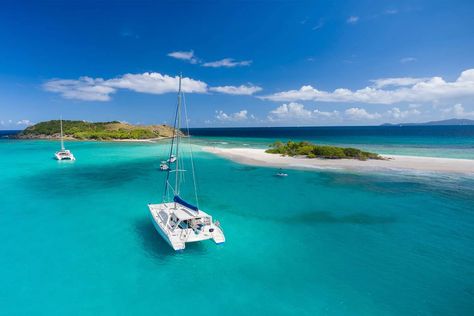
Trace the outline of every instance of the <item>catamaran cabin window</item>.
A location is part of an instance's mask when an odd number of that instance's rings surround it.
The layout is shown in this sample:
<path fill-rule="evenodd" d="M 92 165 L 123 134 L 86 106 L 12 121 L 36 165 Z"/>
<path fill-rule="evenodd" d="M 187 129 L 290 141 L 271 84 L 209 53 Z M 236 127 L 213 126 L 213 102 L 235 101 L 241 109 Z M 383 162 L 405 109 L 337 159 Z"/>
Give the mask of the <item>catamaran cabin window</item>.
<path fill-rule="evenodd" d="M 187 221 L 182 221 L 181 223 L 180 221 L 179 227 L 182 229 L 186 229 L 188 228 L 188 224 Z"/>

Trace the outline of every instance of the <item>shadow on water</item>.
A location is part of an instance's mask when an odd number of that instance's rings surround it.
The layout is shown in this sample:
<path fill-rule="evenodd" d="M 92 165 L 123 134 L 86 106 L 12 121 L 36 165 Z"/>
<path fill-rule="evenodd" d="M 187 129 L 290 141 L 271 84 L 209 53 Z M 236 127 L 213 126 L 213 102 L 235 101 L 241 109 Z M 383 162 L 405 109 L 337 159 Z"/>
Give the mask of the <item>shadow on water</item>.
<path fill-rule="evenodd" d="M 236 166 L 232 168 L 237 171 L 241 171 L 245 172 L 257 170 L 260 168 L 252 166 L 247 166 L 244 165 L 240 166 Z"/>
<path fill-rule="evenodd" d="M 361 213 L 355 213 L 347 215 L 339 216 L 334 215 L 329 212 L 323 211 L 317 212 L 311 212 L 299 214 L 295 216 L 285 218 L 280 220 L 290 223 L 300 224 L 301 223 L 308 223 L 312 224 L 316 223 L 331 224 L 356 224 L 365 225 L 384 224 L 388 224 L 396 222 L 396 218 L 392 216 L 377 216 Z"/>
<path fill-rule="evenodd" d="M 229 208 L 222 205 L 220 208 L 223 211 L 248 218 L 253 218 L 258 220 L 289 224 L 299 224 L 303 225 L 308 224 L 347 224 L 366 225 L 389 224 L 397 222 L 397 218 L 393 216 L 379 216 L 362 213 L 353 213 L 351 214 L 338 216 L 326 211 L 319 211 L 296 213 L 291 216 L 275 216 L 270 214 L 244 213 L 234 211 Z"/>
<path fill-rule="evenodd" d="M 134 224 L 135 231 L 140 239 L 144 250 L 148 256 L 159 259 L 166 259 L 167 256 L 175 255 L 177 254 L 159 234 L 156 230 L 152 223 L 150 219 L 146 218 L 142 218 L 144 219 L 137 220 Z"/>
<path fill-rule="evenodd" d="M 455 196 L 461 199 L 469 200 L 474 191 L 472 178 L 458 175 L 438 174 L 399 174 L 395 173 L 371 175 L 365 174 L 337 173 L 319 173 L 317 178 L 309 178 L 305 180 L 306 184 L 340 187 L 340 186 L 358 190 L 364 190 L 380 194 L 392 195 L 413 194 L 436 194 L 448 198 Z"/>
<path fill-rule="evenodd" d="M 105 188 L 115 187 L 126 184 L 139 178 L 148 177 L 156 172 L 154 164 L 155 160 L 145 159 L 110 164 L 92 165 L 81 165 L 74 162 L 65 162 L 67 163 L 58 162 L 58 168 L 53 168 L 43 172 L 27 176 L 24 182 L 36 190 L 45 191 L 45 193 L 55 195 L 59 193 L 70 192 L 79 192 L 83 193 Z M 44 185 L 49 183 L 54 178 L 55 186 Z"/>
<path fill-rule="evenodd" d="M 192 255 L 199 254 L 205 254 L 207 251 L 203 243 L 199 242 L 190 243 L 186 244 L 186 249 L 183 251 L 174 251 L 170 246 L 158 233 L 149 218 L 142 218 L 134 223 L 135 227 L 135 231 L 141 242 L 144 250 L 147 255 L 155 259 L 166 260 L 171 257 Z"/>

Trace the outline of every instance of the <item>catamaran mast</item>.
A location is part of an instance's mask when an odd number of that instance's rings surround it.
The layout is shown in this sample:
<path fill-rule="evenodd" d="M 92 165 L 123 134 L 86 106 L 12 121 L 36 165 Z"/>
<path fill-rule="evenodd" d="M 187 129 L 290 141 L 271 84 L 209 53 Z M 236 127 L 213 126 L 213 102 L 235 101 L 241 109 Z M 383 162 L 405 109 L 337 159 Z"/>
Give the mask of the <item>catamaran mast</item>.
<path fill-rule="evenodd" d="M 179 135 L 181 124 L 181 92 L 181 84 L 182 76 L 180 73 L 179 79 L 178 100 L 177 111 L 176 140 L 176 154 L 175 175 L 175 195 L 179 195 L 179 184 L 180 180 L 179 169 L 179 164 L 180 160 L 179 157 L 179 153 L 180 135 Z"/>
<path fill-rule="evenodd" d="M 63 138 L 63 130 L 62 119 L 62 115 L 60 118 L 60 129 L 61 145 L 61 150 L 63 151 L 65 150 Z"/>

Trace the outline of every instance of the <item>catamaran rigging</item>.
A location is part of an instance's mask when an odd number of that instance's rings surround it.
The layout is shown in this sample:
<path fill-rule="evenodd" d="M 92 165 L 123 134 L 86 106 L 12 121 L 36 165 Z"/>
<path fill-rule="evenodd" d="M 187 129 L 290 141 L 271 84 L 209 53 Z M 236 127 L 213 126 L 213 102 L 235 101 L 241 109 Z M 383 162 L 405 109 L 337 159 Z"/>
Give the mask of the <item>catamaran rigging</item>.
<path fill-rule="evenodd" d="M 189 136 L 189 130 L 187 112 L 184 96 L 182 89 L 182 78 L 180 75 L 178 87 L 178 97 L 176 110 L 174 118 L 174 126 L 169 153 L 169 159 L 160 165 L 160 169 L 167 172 L 165 182 L 165 186 L 163 192 L 162 203 L 158 204 L 148 204 L 151 218 L 156 229 L 160 234 L 170 245 L 173 249 L 178 250 L 185 249 L 185 243 L 212 239 L 217 243 L 223 243 L 225 239 L 223 231 L 218 222 L 213 222 L 212 216 L 201 210 L 199 207 L 192 148 Z M 190 167 L 192 175 L 195 203 L 193 204 L 182 198 L 182 186 L 186 169 L 182 152 L 181 133 L 182 135 L 181 127 L 182 115 L 183 113 L 186 124 L 186 130 L 189 148 Z M 169 164 L 174 163 L 173 169 Z"/>
<path fill-rule="evenodd" d="M 60 136 L 61 146 L 61 150 L 55 153 L 55 156 L 57 160 L 75 160 L 75 158 L 71 151 L 66 149 L 65 150 L 64 141 L 63 130 L 62 117 L 60 117 Z"/>

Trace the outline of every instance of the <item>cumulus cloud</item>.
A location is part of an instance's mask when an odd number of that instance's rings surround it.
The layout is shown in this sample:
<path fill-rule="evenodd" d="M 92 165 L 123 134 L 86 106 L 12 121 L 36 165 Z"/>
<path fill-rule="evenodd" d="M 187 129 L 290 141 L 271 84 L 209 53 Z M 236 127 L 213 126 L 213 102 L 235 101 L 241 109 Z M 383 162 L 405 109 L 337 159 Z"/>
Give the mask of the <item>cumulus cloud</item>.
<path fill-rule="evenodd" d="M 384 78 L 372 80 L 371 81 L 377 89 L 378 88 L 391 87 L 395 87 L 412 86 L 420 82 L 426 81 L 430 79 L 428 78 L 419 78 L 405 77 L 401 77 L 399 78 Z"/>
<path fill-rule="evenodd" d="M 69 99 L 76 99 L 88 101 L 106 101 L 110 100 L 110 94 L 114 93 L 117 89 L 106 85 L 104 80 L 100 78 L 81 77 L 77 80 L 61 79 L 54 79 L 47 82 L 43 85 L 43 88 L 48 91 L 58 93 L 63 97 Z"/>
<path fill-rule="evenodd" d="M 395 107 L 390 110 L 387 111 L 388 118 L 389 117 L 395 119 L 402 119 L 414 116 L 421 114 L 421 112 L 415 108 L 414 108 L 407 110 L 401 110 L 397 107 Z"/>
<path fill-rule="evenodd" d="M 34 123 L 27 119 L 22 119 L 24 120 L 21 120 L 16 123 L 17 125 L 28 126 L 33 125 Z M 3 124 L 3 121 L 2 122 Z"/>
<path fill-rule="evenodd" d="M 307 109 L 303 104 L 292 102 L 281 105 L 268 113 L 267 119 L 272 122 L 278 121 L 283 122 L 281 121 L 296 123 L 305 123 L 316 122 L 320 120 L 338 119 L 340 114 L 338 111 L 322 111 L 318 109 L 312 110 Z"/>
<path fill-rule="evenodd" d="M 226 94 L 237 95 L 251 95 L 262 90 L 262 88 L 257 86 L 251 85 L 241 85 L 239 86 L 222 86 L 212 87 L 208 90 L 213 91 Z"/>
<path fill-rule="evenodd" d="M 359 21 L 359 17 L 357 16 L 351 16 L 345 21 L 349 24 L 355 24 Z"/>
<path fill-rule="evenodd" d="M 52 79 L 43 84 L 43 88 L 47 91 L 58 93 L 65 98 L 89 101 L 110 101 L 110 95 L 114 93 L 119 89 L 128 89 L 136 92 L 156 94 L 162 94 L 170 92 L 177 92 L 179 77 L 174 75 L 174 77 L 154 72 L 146 72 L 141 74 L 126 74 L 122 76 L 107 80 L 100 78 L 81 77 L 77 80 L 61 79 Z M 206 93 L 208 89 L 207 84 L 201 81 L 185 77 L 182 80 L 182 91 L 189 93 Z"/>
<path fill-rule="evenodd" d="M 302 104 L 293 102 L 281 105 L 269 112 L 267 117 L 268 121 L 273 122 L 302 123 L 316 124 L 317 123 L 338 123 L 346 121 L 351 122 L 373 123 L 387 121 L 395 121 L 403 119 L 409 119 L 421 114 L 420 110 L 413 108 L 402 109 L 395 107 L 385 112 L 371 112 L 364 108 L 360 107 L 351 107 L 341 111 L 334 110 L 332 111 L 323 111 L 319 109 L 312 110 L 307 108 Z"/>
<path fill-rule="evenodd" d="M 221 121 L 244 121 L 250 119 L 248 118 L 254 119 L 253 115 L 248 116 L 248 111 L 246 110 L 241 110 L 241 111 L 230 114 L 226 114 L 224 111 L 220 110 L 221 111 L 216 111 L 216 118 Z"/>
<path fill-rule="evenodd" d="M 207 67 L 218 68 L 222 67 L 231 68 L 241 66 L 249 66 L 252 62 L 251 60 L 237 61 L 232 58 L 225 58 L 217 61 L 207 62 L 203 63 L 202 66 Z"/>
<path fill-rule="evenodd" d="M 179 76 L 174 76 L 174 77 L 154 72 L 150 73 L 146 72 L 142 74 L 126 74 L 120 77 L 108 80 L 105 83 L 107 86 L 120 89 L 129 89 L 138 92 L 156 94 L 162 94 L 171 92 L 175 92 L 178 90 Z M 207 84 L 201 81 L 185 77 L 182 80 L 182 91 L 189 93 L 203 93 L 207 92 Z"/>
<path fill-rule="evenodd" d="M 345 112 L 346 116 L 350 119 L 359 120 L 371 120 L 381 118 L 381 115 L 378 113 L 370 113 L 366 110 L 362 108 L 353 107 L 355 108 L 350 108 L 345 110 Z"/>
<path fill-rule="evenodd" d="M 299 103 L 291 102 L 290 103 L 282 105 L 273 110 L 269 114 L 268 119 L 272 121 L 277 120 L 309 120 L 312 116 L 312 111 L 305 109 L 304 105 Z"/>
<path fill-rule="evenodd" d="M 448 115 L 452 115 L 456 117 L 457 118 L 467 118 L 474 117 L 474 111 L 466 111 L 462 105 L 463 104 L 458 103 L 450 107 L 443 109 L 442 110 L 443 113 Z"/>
<path fill-rule="evenodd" d="M 440 77 L 422 78 L 386 78 L 374 80 L 375 85 L 366 87 L 358 90 L 352 90 L 344 88 L 339 88 L 332 91 L 327 91 L 319 90 L 309 85 L 305 85 L 297 90 L 291 90 L 260 97 L 262 99 L 277 101 L 306 101 L 310 100 L 314 101 L 331 102 L 365 103 L 376 104 L 391 104 L 405 102 L 420 103 L 437 101 L 462 97 L 474 96 L 474 69 L 469 69 L 462 72 L 461 74 L 455 81 L 449 82 Z"/>
<path fill-rule="evenodd" d="M 187 61 L 192 64 L 195 64 L 199 62 L 199 60 L 195 55 L 193 50 L 189 50 L 191 51 L 177 51 L 168 53 L 167 56 L 177 59 L 185 61 Z"/>
<path fill-rule="evenodd" d="M 340 115 L 339 111 L 333 110 L 335 111 L 321 111 L 317 109 L 316 108 L 313 112 L 313 115 L 317 117 L 322 117 L 331 118 L 337 117 Z"/>

